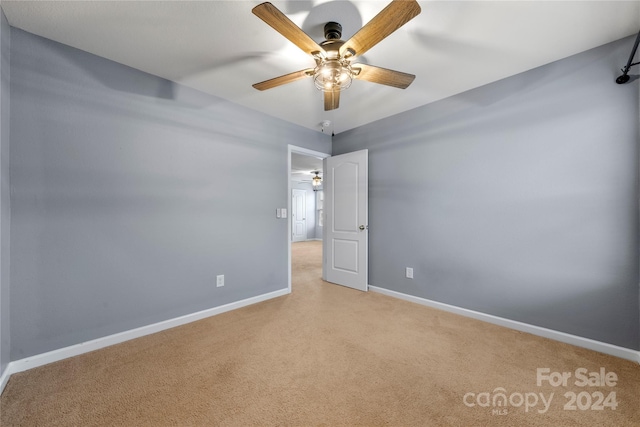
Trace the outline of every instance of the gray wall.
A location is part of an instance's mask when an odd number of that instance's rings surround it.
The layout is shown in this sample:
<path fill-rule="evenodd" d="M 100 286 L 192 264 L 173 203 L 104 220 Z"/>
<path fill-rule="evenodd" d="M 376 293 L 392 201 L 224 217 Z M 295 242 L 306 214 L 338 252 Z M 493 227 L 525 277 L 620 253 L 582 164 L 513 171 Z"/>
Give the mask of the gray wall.
<path fill-rule="evenodd" d="M 276 207 L 287 207 L 287 144 L 330 153 L 331 141 L 329 137 L 86 53 L 12 28 L 11 87 L 11 179 L 12 195 L 11 252 L 11 356 L 14 360 L 288 287 L 287 221 L 275 217 Z M 225 274 L 225 287 L 215 288 L 215 275 Z"/>
<path fill-rule="evenodd" d="M 638 232 L 638 81 L 618 86 L 613 81 L 627 60 L 633 44 L 633 36 L 536 69 L 339 135 L 333 139 L 334 155 L 369 148 L 370 284 L 412 295 L 634 349 L 639 349 Z M 415 279 L 404 279 L 405 266 L 413 267 Z"/>
<path fill-rule="evenodd" d="M 9 151 L 10 145 L 10 134 L 9 129 L 10 113 L 9 109 L 10 103 L 10 38 L 11 34 L 10 27 L 4 13 L 0 10 L 0 175 L 1 179 L 0 184 L 0 374 L 1 376 L 10 360 L 10 302 L 9 298 L 10 260 L 10 171 L 9 167 L 10 161 Z"/>
<path fill-rule="evenodd" d="M 291 181 L 291 186 L 292 190 L 295 189 L 305 190 L 306 194 L 306 217 L 307 239 L 310 240 L 316 238 L 316 202 L 315 193 L 312 184 L 308 183 L 299 182 Z"/>

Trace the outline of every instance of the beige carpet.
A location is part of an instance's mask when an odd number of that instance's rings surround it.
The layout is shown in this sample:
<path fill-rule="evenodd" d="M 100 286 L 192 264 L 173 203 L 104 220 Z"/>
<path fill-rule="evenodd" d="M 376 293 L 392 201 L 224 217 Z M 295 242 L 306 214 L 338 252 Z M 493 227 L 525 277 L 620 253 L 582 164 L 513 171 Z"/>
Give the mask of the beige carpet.
<path fill-rule="evenodd" d="M 347 289 L 321 281 L 320 242 L 294 243 L 293 294 L 22 373 L 11 377 L 0 402 L 1 426 L 251 426 L 447 426 L 640 426 L 640 368 L 638 364 L 380 295 Z M 601 367 L 617 376 L 616 385 L 576 386 L 576 369 L 599 372 Z M 553 372 L 571 372 L 566 386 L 551 387 L 546 380 L 540 387 L 536 382 L 537 368 L 549 368 Z M 502 392 L 507 396 L 506 407 L 499 398 L 493 405 L 493 395 Z M 564 407 L 571 404 L 571 392 L 576 396 L 575 411 Z M 541 396 L 548 402 L 546 412 Z"/>

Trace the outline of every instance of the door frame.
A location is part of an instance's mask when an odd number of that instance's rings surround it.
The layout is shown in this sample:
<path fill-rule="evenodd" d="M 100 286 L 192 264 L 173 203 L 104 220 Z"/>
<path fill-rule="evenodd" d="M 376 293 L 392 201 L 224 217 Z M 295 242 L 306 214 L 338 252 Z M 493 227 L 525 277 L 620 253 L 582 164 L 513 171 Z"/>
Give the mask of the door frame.
<path fill-rule="evenodd" d="M 291 211 L 291 196 L 292 192 L 291 179 L 291 158 L 292 153 L 296 153 L 322 159 L 332 156 L 330 154 L 321 152 L 289 144 L 288 143 L 287 158 L 287 212 L 290 212 L 287 216 L 287 230 L 288 252 L 288 293 L 291 293 L 292 289 L 292 262 L 291 255 L 292 233 L 291 234 L 292 226 L 292 221 L 290 213 Z"/>

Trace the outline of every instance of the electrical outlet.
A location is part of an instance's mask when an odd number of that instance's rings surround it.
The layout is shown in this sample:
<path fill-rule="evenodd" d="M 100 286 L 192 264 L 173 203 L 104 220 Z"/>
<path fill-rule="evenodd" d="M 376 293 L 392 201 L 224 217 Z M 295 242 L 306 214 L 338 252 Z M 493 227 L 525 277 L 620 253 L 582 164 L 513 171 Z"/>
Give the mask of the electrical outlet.
<path fill-rule="evenodd" d="M 407 267 L 406 268 L 406 278 L 413 279 L 413 268 Z"/>
<path fill-rule="evenodd" d="M 216 286 L 219 287 L 223 287 L 224 285 L 224 275 L 217 275 L 216 282 Z"/>

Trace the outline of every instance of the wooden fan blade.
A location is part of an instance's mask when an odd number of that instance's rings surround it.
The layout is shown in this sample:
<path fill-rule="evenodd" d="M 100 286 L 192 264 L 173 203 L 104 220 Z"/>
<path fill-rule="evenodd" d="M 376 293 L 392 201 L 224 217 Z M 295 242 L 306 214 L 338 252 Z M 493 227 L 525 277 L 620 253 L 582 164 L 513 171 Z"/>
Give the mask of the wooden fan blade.
<path fill-rule="evenodd" d="M 358 79 L 403 89 L 407 88 L 412 83 L 415 78 L 415 75 L 405 73 L 365 64 L 353 64 L 352 68 L 354 72 L 354 77 Z M 360 70 L 358 74 L 358 69 Z"/>
<path fill-rule="evenodd" d="M 324 91 L 324 110 L 327 111 L 333 110 L 338 108 L 339 106 L 340 94 L 340 90 L 333 91 Z"/>
<path fill-rule="evenodd" d="M 345 43 L 340 48 L 340 55 L 344 55 L 349 48 L 355 51 L 355 55 L 361 55 L 384 39 L 420 13 L 421 9 L 416 0 L 394 0 L 364 26 Z"/>
<path fill-rule="evenodd" d="M 265 2 L 253 8 L 252 12 L 294 44 L 307 53 L 319 52 L 324 53 L 324 49 L 321 47 L 294 23 L 278 9 L 269 2 Z"/>
<path fill-rule="evenodd" d="M 284 75 L 271 79 L 258 83 L 251 85 L 255 88 L 262 91 L 299 80 L 303 78 L 308 77 L 312 75 L 313 69 L 306 69 Z"/>

